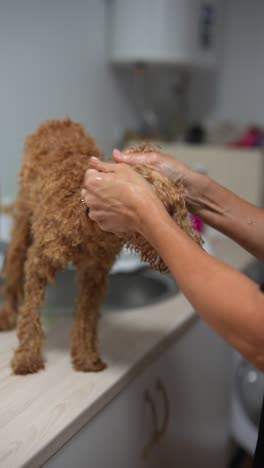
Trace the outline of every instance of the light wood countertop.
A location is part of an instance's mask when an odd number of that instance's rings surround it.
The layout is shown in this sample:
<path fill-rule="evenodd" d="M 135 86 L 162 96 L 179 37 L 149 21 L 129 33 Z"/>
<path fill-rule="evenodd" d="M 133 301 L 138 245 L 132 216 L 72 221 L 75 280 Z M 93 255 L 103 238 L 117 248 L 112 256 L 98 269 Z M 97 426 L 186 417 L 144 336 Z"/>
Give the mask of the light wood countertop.
<path fill-rule="evenodd" d="M 112 399 L 141 371 L 156 358 L 196 320 L 196 314 L 181 293 L 165 302 L 140 309 L 104 314 L 100 323 L 100 337 L 102 357 L 108 362 L 108 367 L 104 372 L 86 374 L 73 371 L 70 364 L 69 341 L 70 319 L 58 313 L 52 327 L 47 332 L 47 339 L 45 355 L 47 361 L 46 370 L 34 375 L 24 376 L 11 376 L 9 364 L 16 342 L 15 332 L 5 332 L 0 335 L 0 468 L 39 467 L 57 451 Z M 214 241 L 215 255 L 238 269 L 242 269 L 248 264 L 252 257 L 226 238 L 222 237 Z"/>

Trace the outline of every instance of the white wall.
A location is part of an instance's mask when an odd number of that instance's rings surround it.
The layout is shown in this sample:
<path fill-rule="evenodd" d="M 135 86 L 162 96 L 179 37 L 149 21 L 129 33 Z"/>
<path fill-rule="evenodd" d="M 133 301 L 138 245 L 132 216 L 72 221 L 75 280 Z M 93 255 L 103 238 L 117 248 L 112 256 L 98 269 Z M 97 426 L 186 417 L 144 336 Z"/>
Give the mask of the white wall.
<path fill-rule="evenodd" d="M 130 98 L 130 93 L 126 92 L 124 80 L 119 81 L 107 63 L 107 40 L 106 36 L 107 0 L 8 0 L 0 4 L 0 56 L 1 60 L 0 83 L 0 138 L 1 142 L 0 163 L 0 180 L 2 196 L 14 196 L 16 189 L 16 175 L 20 165 L 23 140 L 26 135 L 32 132 L 41 121 L 50 118 L 60 118 L 66 115 L 83 122 L 87 128 L 97 139 L 102 148 L 109 152 L 121 130 L 134 122 L 135 116 Z"/>
<path fill-rule="evenodd" d="M 224 26 L 221 32 L 221 39 L 222 45 L 219 62 L 219 68 L 216 74 L 200 72 L 196 73 L 192 81 L 191 98 L 191 117 L 197 119 L 201 118 L 207 121 L 216 121 L 225 119 L 232 120 L 243 124 L 254 123 L 264 124 L 264 88 L 263 84 L 264 70 L 264 30 L 263 26 L 264 10 L 264 0 L 224 0 Z"/>
<path fill-rule="evenodd" d="M 224 118 L 228 117 L 243 123 L 254 122 L 264 123 L 264 88 L 263 84 L 264 72 L 264 30 L 263 26 L 264 10 L 264 4 L 263 0 L 230 0 L 228 7 L 226 21 L 226 29 L 224 55 L 224 62 L 219 99 L 219 117 Z"/>
<path fill-rule="evenodd" d="M 0 57 L 1 61 L 0 84 L 0 135 L 1 141 L 0 164 L 0 185 L 1 195 L 15 196 L 16 188 L 16 175 L 19 170 L 24 137 L 42 121 L 49 118 L 60 118 L 68 114 L 73 118 L 82 121 L 96 138 L 103 149 L 109 151 L 124 128 L 135 126 L 136 114 L 128 78 L 119 73 L 114 73 L 107 61 L 107 45 L 106 28 L 108 16 L 108 0 L 47 0 L 43 3 L 39 0 L 9 0 L 0 4 Z M 219 68 L 217 73 L 196 72 L 192 79 L 190 111 L 191 119 L 211 121 L 222 119 L 232 119 L 242 123 L 255 122 L 264 123 L 264 94 L 263 90 L 264 60 L 262 19 L 264 15 L 264 0 L 222 0 L 225 10 Z M 162 87 L 164 80 L 158 79 L 160 86 L 154 85 L 154 91 L 161 89 L 168 94 L 168 86 Z"/>

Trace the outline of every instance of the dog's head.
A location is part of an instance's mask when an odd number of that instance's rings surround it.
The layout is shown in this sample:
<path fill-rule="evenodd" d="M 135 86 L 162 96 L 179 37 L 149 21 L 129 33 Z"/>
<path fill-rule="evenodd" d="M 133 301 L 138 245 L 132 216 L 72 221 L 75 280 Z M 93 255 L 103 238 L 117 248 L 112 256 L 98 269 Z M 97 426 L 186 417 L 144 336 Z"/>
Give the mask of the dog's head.
<path fill-rule="evenodd" d="M 189 213 L 186 207 L 186 205 L 183 186 L 181 181 L 178 181 L 175 185 L 171 180 L 157 172 L 145 166 L 136 166 L 135 170 L 145 178 L 154 188 L 156 194 L 163 204 L 168 213 L 178 226 L 195 242 L 200 246 L 202 246 L 203 242 L 200 235 L 195 230 Z M 130 233 L 128 236 L 126 245 L 130 248 L 136 251 L 144 262 L 148 262 L 152 268 L 164 272 L 168 271 L 167 267 L 154 248 L 138 233 Z M 142 148 L 149 152 L 149 146 L 141 147 L 140 148 L 140 152 L 142 152 Z M 138 152 L 138 147 L 132 150 Z"/>

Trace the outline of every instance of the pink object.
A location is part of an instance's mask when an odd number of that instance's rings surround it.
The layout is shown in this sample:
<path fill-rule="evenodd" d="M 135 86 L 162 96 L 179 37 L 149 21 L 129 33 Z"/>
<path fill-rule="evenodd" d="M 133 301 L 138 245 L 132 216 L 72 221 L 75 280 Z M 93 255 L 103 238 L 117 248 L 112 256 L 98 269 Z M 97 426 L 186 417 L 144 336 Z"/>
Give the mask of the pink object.
<path fill-rule="evenodd" d="M 204 228 L 203 222 L 199 219 L 201 218 L 195 217 L 197 216 L 192 215 L 192 219 L 194 227 L 194 229 L 198 232 L 202 232 L 203 230 L 203 226 Z"/>
<path fill-rule="evenodd" d="M 231 147 L 241 148 L 260 147 L 263 143 L 263 138 L 264 134 L 263 130 L 262 130 L 257 127 L 251 127 L 244 133 L 240 139 L 231 143 Z"/>

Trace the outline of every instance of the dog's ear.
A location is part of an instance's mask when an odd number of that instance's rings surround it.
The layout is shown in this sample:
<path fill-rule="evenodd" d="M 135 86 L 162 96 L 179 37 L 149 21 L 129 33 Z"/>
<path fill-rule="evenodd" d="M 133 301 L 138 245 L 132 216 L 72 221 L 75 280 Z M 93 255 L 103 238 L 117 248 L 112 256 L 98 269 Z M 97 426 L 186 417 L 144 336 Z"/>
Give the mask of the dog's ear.
<path fill-rule="evenodd" d="M 180 180 L 175 184 L 166 177 L 155 171 L 143 166 L 136 166 L 135 170 L 145 178 L 154 188 L 156 194 L 163 204 L 168 213 L 178 226 L 195 242 L 202 247 L 203 242 L 198 232 L 195 231 L 190 215 L 187 209 L 184 194 L 184 188 Z M 164 272 L 168 271 L 167 267 L 154 248 L 138 233 L 131 233 L 127 239 L 127 246 L 135 250 L 140 255 L 142 260 L 149 263 L 152 268 Z"/>
<path fill-rule="evenodd" d="M 160 271 L 162 273 L 168 272 L 168 268 L 163 261 L 156 251 L 147 240 L 137 233 L 133 233 L 129 236 L 129 240 L 126 242 L 126 246 L 135 252 L 139 255 L 142 261 L 148 263 L 152 269 Z"/>
<path fill-rule="evenodd" d="M 203 242 L 199 234 L 195 230 L 190 216 L 187 209 L 184 194 L 184 187 L 180 179 L 175 185 L 171 180 L 157 172 L 145 166 L 137 166 L 133 168 L 146 179 L 154 188 L 156 194 L 163 204 L 168 213 L 179 227 L 192 239 L 199 245 L 202 246 Z M 153 247 L 138 233 L 132 233 L 126 237 L 127 245 L 138 253 L 143 261 L 148 262 L 153 269 L 157 269 L 161 272 L 165 272 L 168 271 L 167 267 Z M 126 149 L 127 153 L 144 153 L 159 151 L 161 148 L 151 143 L 145 142 L 141 145 L 136 147 Z"/>
<path fill-rule="evenodd" d="M 199 233 L 194 228 L 191 216 L 187 208 L 185 198 L 185 192 L 183 184 L 181 180 L 179 180 L 175 183 L 166 177 L 155 171 L 143 166 L 136 166 L 135 170 L 145 178 L 153 187 L 156 194 L 163 204 L 168 213 L 178 226 L 191 238 L 199 245 L 203 246 L 203 241 Z"/>

